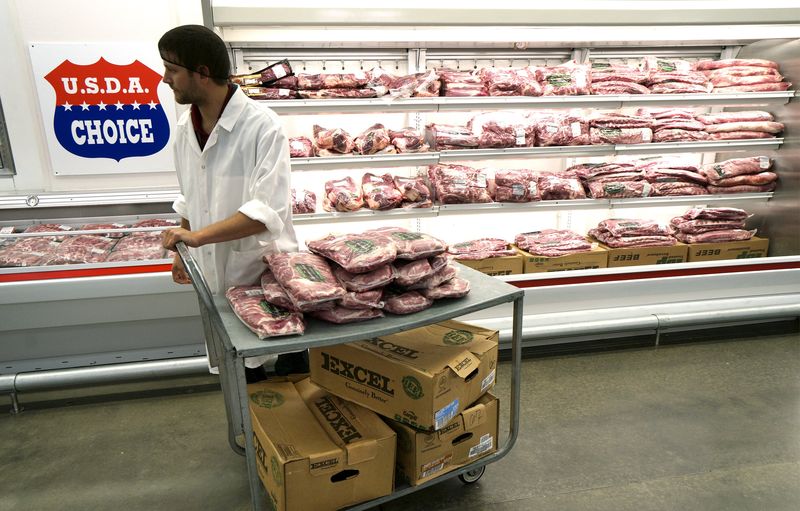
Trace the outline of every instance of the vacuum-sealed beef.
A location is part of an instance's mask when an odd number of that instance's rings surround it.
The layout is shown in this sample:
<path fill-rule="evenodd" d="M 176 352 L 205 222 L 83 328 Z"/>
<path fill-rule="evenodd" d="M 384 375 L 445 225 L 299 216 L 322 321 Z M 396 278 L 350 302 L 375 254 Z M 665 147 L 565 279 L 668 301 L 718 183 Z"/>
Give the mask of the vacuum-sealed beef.
<path fill-rule="evenodd" d="M 351 273 L 364 273 L 374 270 L 395 260 L 397 253 L 397 247 L 388 236 L 375 231 L 368 231 L 358 234 L 329 235 L 321 239 L 306 242 L 310 250 L 335 262 Z"/>
<path fill-rule="evenodd" d="M 396 261 L 394 265 L 396 270 L 395 282 L 400 286 L 407 287 L 420 281 L 423 279 L 432 275 L 434 271 L 428 259 L 420 259 L 412 261 Z"/>
<path fill-rule="evenodd" d="M 358 309 L 352 309 L 341 306 L 337 306 L 331 309 L 309 313 L 315 318 L 337 324 L 341 324 L 357 322 L 378 318 L 384 316 L 383 312 L 379 309 L 374 308 Z"/>
<path fill-rule="evenodd" d="M 290 151 L 290 157 L 294 158 L 303 157 L 314 157 L 314 151 L 313 142 L 309 138 L 300 136 L 302 137 L 294 137 L 289 139 Z"/>
<path fill-rule="evenodd" d="M 401 315 L 419 312 L 428 308 L 433 304 L 433 300 L 424 296 L 418 291 L 395 292 L 387 290 L 384 294 L 384 310 L 393 314 Z"/>
<path fill-rule="evenodd" d="M 536 130 L 535 122 L 518 112 L 510 111 L 502 111 L 477 114 L 469 120 L 468 127 L 478 139 L 478 147 L 485 148 L 531 147 L 535 144 Z"/>
<path fill-rule="evenodd" d="M 230 287 L 226 292 L 226 297 L 237 317 L 252 331 L 261 339 L 279 336 L 302 334 L 305 329 L 302 314 L 285 310 L 266 301 L 260 286 Z"/>
<path fill-rule="evenodd" d="M 587 184 L 590 196 L 597 199 L 604 198 L 624 198 L 647 197 L 653 195 L 654 188 L 650 183 L 643 181 L 618 181 L 614 182 L 608 181 L 592 181 Z"/>
<path fill-rule="evenodd" d="M 4 246 L 0 250 L 0 266 L 7 267 L 23 267 L 38 266 L 42 260 L 48 257 L 56 251 L 59 244 L 48 237 L 43 238 L 23 238 Z"/>
<path fill-rule="evenodd" d="M 126 228 L 126 225 L 118 223 L 95 223 L 93 224 L 85 224 L 76 230 L 93 231 L 99 231 L 101 232 L 91 233 L 96 236 L 101 236 L 114 239 L 123 237 L 128 234 L 124 232 L 106 232 L 105 229 L 122 229 Z"/>
<path fill-rule="evenodd" d="M 38 224 L 27 227 L 22 233 L 35 233 L 52 232 L 56 233 L 64 231 L 70 231 L 75 229 L 67 225 L 48 223 L 46 224 Z M 62 241 L 66 239 L 66 236 L 58 235 L 59 236 L 55 236 L 40 237 L 40 239 L 47 238 L 51 241 Z"/>
<path fill-rule="evenodd" d="M 359 154 L 370 155 L 378 152 L 390 145 L 390 139 L 389 134 L 383 124 L 376 123 L 357 136 L 354 140 L 355 148 L 355 152 Z"/>
<path fill-rule="evenodd" d="M 443 204 L 478 203 L 489 203 L 493 201 L 488 190 L 488 178 L 483 170 L 461 165 L 447 165 L 440 164 L 429 166 L 428 171 L 429 177 L 435 189 L 437 200 Z"/>
<path fill-rule="evenodd" d="M 602 220 L 598 225 L 598 229 L 608 233 L 612 236 L 618 237 L 625 236 L 667 235 L 667 230 L 654 220 L 640 219 L 615 219 Z"/>
<path fill-rule="evenodd" d="M 119 240 L 105 260 L 107 262 L 119 262 L 163 259 L 167 256 L 167 251 L 163 247 L 160 233 L 134 233 Z"/>
<path fill-rule="evenodd" d="M 793 84 L 789 82 L 776 82 L 774 83 L 762 83 L 749 85 L 722 87 L 715 87 L 712 92 L 717 93 L 729 93 L 752 92 L 770 92 L 785 91 Z"/>
<path fill-rule="evenodd" d="M 734 241 L 745 241 L 750 239 L 756 234 L 756 230 L 732 229 L 710 231 L 697 234 L 690 234 L 679 231 L 674 233 L 674 237 L 684 243 L 692 244 L 699 243 L 712 243 Z"/>
<path fill-rule="evenodd" d="M 348 309 L 378 309 L 383 308 L 384 303 L 381 299 L 383 294 L 383 289 L 375 289 L 375 290 L 360 292 L 349 291 L 341 300 L 340 298 L 338 305 Z"/>
<path fill-rule="evenodd" d="M 649 128 L 596 128 L 592 127 L 590 130 L 590 140 L 592 145 L 607 144 L 639 144 L 652 142 L 653 138 L 653 131 Z"/>
<path fill-rule="evenodd" d="M 555 113 L 543 115 L 537 115 L 534 119 L 537 124 L 537 142 L 539 146 L 563 146 L 586 145 L 590 145 L 590 128 L 587 119 L 582 115 L 570 112 L 571 113 Z"/>
<path fill-rule="evenodd" d="M 538 181 L 538 186 L 542 200 L 559 200 L 582 199 L 586 199 L 586 193 L 578 178 L 548 174 L 544 174 L 539 176 Z"/>
<path fill-rule="evenodd" d="M 58 247 L 47 256 L 40 261 L 39 265 L 57 265 L 72 264 L 95 263 L 104 262 L 109 254 L 116 241 L 109 238 L 93 235 L 77 235 L 68 237 L 65 241 L 61 242 Z"/>
<path fill-rule="evenodd" d="M 777 70 L 779 66 L 776 62 L 764 59 L 746 59 L 735 58 L 731 59 L 709 60 L 700 60 L 695 63 L 694 68 L 698 70 L 712 70 L 730 67 L 748 66 L 759 67 L 773 68 Z"/>
<path fill-rule="evenodd" d="M 430 148 L 425 142 L 424 134 L 418 130 L 411 128 L 403 128 L 401 131 L 389 130 L 390 143 L 395 146 L 398 153 L 410 153 L 427 152 Z"/>
<path fill-rule="evenodd" d="M 286 292 L 297 310 L 306 311 L 317 309 L 324 303 L 341 298 L 346 292 L 334 276 L 326 259 L 318 255 L 305 252 L 292 252 L 288 253 L 274 253 L 266 255 L 264 259 L 275 278 Z"/>
<path fill-rule="evenodd" d="M 249 97 L 256 100 L 277 100 L 296 99 L 298 95 L 297 91 L 290 89 L 263 87 L 242 87 L 242 91 Z"/>
<path fill-rule="evenodd" d="M 283 288 L 277 280 L 271 270 L 267 270 L 261 275 L 260 283 L 262 291 L 267 302 L 278 306 L 290 311 L 297 311 L 287 292 Z M 324 302 L 329 303 L 333 304 L 333 302 Z"/>
<path fill-rule="evenodd" d="M 749 215 L 746 210 L 738 208 L 727 207 L 707 208 L 699 208 L 692 208 L 686 211 L 682 216 L 684 218 L 690 220 L 696 219 L 719 220 L 745 220 Z"/>
<path fill-rule="evenodd" d="M 431 193 L 423 177 L 417 177 L 407 178 L 400 176 L 394 176 L 394 182 L 395 186 L 402 195 L 403 199 L 401 206 L 405 208 L 412 208 L 417 207 L 426 208 L 432 206 Z"/>
<path fill-rule="evenodd" d="M 406 287 L 408 290 L 419 289 L 430 289 L 438 286 L 456 277 L 458 273 L 456 268 L 450 265 L 447 265 L 438 271 L 427 277 L 426 277 L 419 281 Z"/>
<path fill-rule="evenodd" d="M 470 281 L 456 277 L 434 288 L 420 290 L 420 293 L 427 298 L 434 300 L 449 298 L 459 298 L 465 296 L 470 292 Z"/>
<path fill-rule="evenodd" d="M 740 111 L 736 112 L 723 112 L 697 115 L 697 119 L 705 125 L 721 124 L 725 123 L 744 122 L 766 122 L 775 120 L 773 115 L 765 111 Z"/>
<path fill-rule="evenodd" d="M 712 134 L 717 133 L 742 132 L 763 132 L 773 134 L 780 133 L 785 128 L 782 123 L 771 121 L 760 121 L 748 122 L 740 121 L 738 122 L 732 122 L 706 125 L 705 131 Z"/>
<path fill-rule="evenodd" d="M 369 209 L 376 210 L 386 210 L 398 207 L 402 202 L 403 196 L 394 184 L 394 177 L 389 173 L 379 176 L 369 173 L 365 173 L 362 178 L 362 190 L 365 201 Z"/>
<path fill-rule="evenodd" d="M 309 90 L 332 89 L 358 89 L 366 86 L 369 80 L 367 74 L 363 72 L 357 72 L 355 73 L 334 73 L 312 74 L 301 73 L 297 75 L 299 89 Z"/>
<path fill-rule="evenodd" d="M 413 232 L 401 227 L 382 227 L 367 232 L 372 232 L 381 234 L 389 237 L 396 247 L 398 259 L 413 260 L 430 257 L 443 253 L 446 249 L 446 244 L 442 241 L 428 234 Z"/>
<path fill-rule="evenodd" d="M 508 248 L 508 242 L 502 239 L 496 238 L 483 238 L 479 239 L 457 243 L 449 246 L 448 253 L 454 255 L 456 259 L 467 260 L 474 260 L 495 257 L 512 256 L 517 254 L 514 250 Z"/>
<path fill-rule="evenodd" d="M 774 191 L 777 186 L 775 182 L 764 185 L 748 185 L 726 186 L 717 186 L 709 184 L 707 187 L 708 191 L 712 194 L 725 194 L 748 193 L 761 193 Z"/>
<path fill-rule="evenodd" d="M 383 287 L 391 283 L 395 277 L 395 268 L 390 264 L 386 264 L 368 272 L 356 274 L 349 272 L 338 265 L 334 267 L 333 273 L 339 281 L 348 291 L 363 292 Z"/>
<path fill-rule="evenodd" d="M 520 248 L 527 251 L 532 254 L 550 257 L 556 257 L 569 254 L 589 251 L 593 248 L 584 236 L 570 230 L 543 229 L 545 230 L 516 234 L 515 239 L 515 244 Z"/>
<path fill-rule="evenodd" d="M 321 150 L 327 150 L 335 153 L 346 154 L 351 153 L 355 146 L 352 138 L 347 131 L 340 128 L 328 129 L 322 127 L 318 125 L 313 125 L 314 140 L 317 148 Z"/>
<path fill-rule="evenodd" d="M 538 179 L 532 171 L 524 169 L 497 169 L 495 173 L 495 202 L 527 202 L 540 200 L 541 197 L 538 186 Z"/>
<path fill-rule="evenodd" d="M 771 159 L 766 156 L 757 156 L 753 157 L 737 158 L 709 164 L 702 167 L 701 171 L 709 180 L 719 180 L 741 175 L 754 174 L 765 171 L 770 169 L 772 165 Z"/>
<path fill-rule="evenodd" d="M 547 96 L 552 95 L 582 95 L 589 94 L 590 78 L 589 80 L 590 67 L 587 65 L 579 64 L 574 61 L 570 61 L 559 66 L 543 67 L 539 69 L 541 80 L 543 87 L 543 95 Z"/>
<path fill-rule="evenodd" d="M 719 187 L 748 186 L 759 186 L 771 184 L 778 180 L 777 174 L 770 172 L 762 172 L 760 173 L 735 176 L 718 180 L 713 180 L 709 181 L 709 184 Z"/>
<path fill-rule="evenodd" d="M 303 99 L 330 99 L 347 98 L 354 99 L 373 98 L 384 94 L 379 94 L 379 90 L 375 88 L 351 89 L 343 89 L 334 88 L 330 89 L 308 90 L 302 89 L 297 91 L 298 96 Z"/>
<path fill-rule="evenodd" d="M 688 234 L 698 234 L 711 231 L 730 229 L 745 229 L 745 219 L 737 220 L 719 220 L 699 219 L 689 220 L 681 217 L 675 217 L 670 220 L 670 225 L 681 232 Z"/>
<path fill-rule="evenodd" d="M 490 96 L 541 96 L 543 93 L 543 89 L 537 78 L 537 73 L 535 69 L 529 67 L 519 68 L 500 68 L 491 67 L 480 69 L 480 77 L 484 83 Z"/>
<path fill-rule="evenodd" d="M 475 148 L 479 146 L 479 138 L 473 134 L 472 130 L 465 126 L 449 125 L 434 123 L 426 125 L 426 139 L 430 146 L 437 150 Z"/>
<path fill-rule="evenodd" d="M 326 181 L 325 186 L 325 190 L 326 194 L 323 200 L 323 209 L 328 212 L 337 211 L 347 212 L 348 211 L 357 211 L 363 207 L 363 197 L 361 187 L 356 184 L 350 176 L 341 179 Z"/>
<path fill-rule="evenodd" d="M 296 190 L 292 188 L 292 214 L 308 214 L 316 212 L 316 196 L 314 192 L 307 190 L 302 190 L 302 196 L 298 198 L 296 194 Z"/>

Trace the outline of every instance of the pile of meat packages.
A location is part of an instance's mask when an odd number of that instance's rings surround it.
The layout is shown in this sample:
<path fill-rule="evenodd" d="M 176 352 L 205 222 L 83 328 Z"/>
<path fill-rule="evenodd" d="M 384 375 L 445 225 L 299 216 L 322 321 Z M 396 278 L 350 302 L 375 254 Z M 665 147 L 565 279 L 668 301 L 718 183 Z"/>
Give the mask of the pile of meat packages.
<path fill-rule="evenodd" d="M 757 231 L 744 229 L 746 220 L 750 215 L 744 210 L 735 208 L 722 207 L 724 208 L 692 208 L 682 215 L 671 219 L 669 228 L 672 235 L 680 241 L 688 244 L 736 241 L 750 240 Z"/>
<path fill-rule="evenodd" d="M 784 77 L 780 74 L 778 64 L 772 61 L 760 59 L 724 59 L 715 61 L 709 60 L 702 60 L 695 63 L 694 68 L 705 75 L 713 86 L 713 92 L 720 93 L 760 92 L 781 91 L 787 90 L 792 84 L 784 81 Z"/>
<path fill-rule="evenodd" d="M 313 126 L 313 140 L 307 137 L 293 137 L 289 139 L 290 157 L 297 158 L 320 156 L 336 156 L 353 154 L 362 155 L 409 153 L 428 152 L 429 146 L 425 143 L 423 134 L 412 128 L 404 128 L 397 131 L 388 129 L 382 124 L 376 123 L 354 138 L 345 130 L 341 128 L 328 129 L 318 125 Z"/>
<path fill-rule="evenodd" d="M 422 177 L 413 177 L 409 178 L 388 174 L 378 175 L 366 172 L 362 177 L 360 187 L 350 176 L 340 179 L 329 180 L 325 184 L 325 194 L 322 204 L 324 210 L 330 212 L 350 212 L 359 210 L 366 207 L 372 210 L 387 210 L 400 207 L 405 208 L 426 208 L 432 205 L 430 190 Z"/>
<path fill-rule="evenodd" d="M 755 156 L 757 157 L 737 158 L 707 165 L 701 169 L 702 174 L 708 179 L 708 190 L 713 194 L 730 193 L 753 193 L 773 191 L 776 187 L 778 177 L 776 173 L 771 171 L 772 165 L 771 159 L 766 156 Z"/>
<path fill-rule="evenodd" d="M 9 267 L 19 267 L 135 261 L 162 259 L 167 256 L 161 242 L 161 231 L 146 231 L 129 233 L 103 232 L 107 229 L 127 229 L 127 225 L 115 223 L 100 223 L 75 226 L 47 223 L 33 225 L 23 230 L 22 233 L 54 233 L 37 237 L 23 237 L 7 240 L 0 248 L 0 266 Z M 132 224 L 129 228 L 158 227 L 174 227 L 176 222 L 160 219 L 147 219 Z M 95 234 L 65 234 L 71 231 L 99 231 Z"/>
<path fill-rule="evenodd" d="M 784 130 L 784 124 L 775 121 L 773 115 L 764 111 L 742 111 L 740 112 L 727 112 L 712 114 L 702 114 L 697 116 L 697 120 L 704 124 L 704 131 L 709 134 L 708 140 L 766 139 L 774 138 Z"/>
<path fill-rule="evenodd" d="M 623 248 L 657 246 L 670 246 L 676 244 L 676 240 L 669 233 L 668 229 L 660 225 L 656 221 L 644 219 L 616 219 L 612 218 L 601 221 L 596 228 L 591 229 L 589 233 L 592 237 L 612 248 Z"/>
<path fill-rule="evenodd" d="M 533 254 L 548 257 L 558 257 L 566 255 L 591 251 L 594 246 L 584 236 L 570 230 L 544 229 L 545 230 L 517 234 L 515 237 L 515 245 L 521 249 Z"/>
<path fill-rule="evenodd" d="M 261 276 L 260 294 L 251 286 L 229 288 L 227 295 L 235 312 L 254 299 L 265 302 L 270 306 L 250 307 L 244 314 L 236 313 L 245 324 L 262 338 L 273 336 L 300 333 L 304 330 L 303 314 L 332 323 L 349 323 L 383 317 L 385 312 L 402 315 L 418 312 L 428 308 L 438 299 L 464 297 L 470 290 L 469 281 L 459 278 L 455 267 L 451 265 L 443 242 L 431 236 L 397 227 L 385 227 L 356 234 L 330 235 L 307 243 L 310 252 L 277 253 L 264 256 L 269 269 Z"/>
<path fill-rule="evenodd" d="M 242 87 L 243 92 L 251 98 L 259 100 L 273 100 L 294 99 L 298 97 L 298 83 L 288 60 L 282 60 L 253 73 L 231 76 L 230 81 Z"/>
<path fill-rule="evenodd" d="M 453 244 L 448 246 L 448 254 L 459 260 L 478 260 L 499 257 L 515 256 L 517 253 L 505 240 L 497 238 L 482 238 Z"/>

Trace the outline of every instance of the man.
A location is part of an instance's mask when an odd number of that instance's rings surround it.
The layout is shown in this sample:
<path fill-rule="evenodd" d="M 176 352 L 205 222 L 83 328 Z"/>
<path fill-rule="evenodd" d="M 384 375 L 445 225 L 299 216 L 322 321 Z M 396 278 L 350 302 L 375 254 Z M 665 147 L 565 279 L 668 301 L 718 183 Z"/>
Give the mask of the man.
<path fill-rule="evenodd" d="M 172 207 L 182 218 L 180 227 L 163 233 L 163 247 L 174 250 L 177 242 L 182 241 L 191 248 L 213 294 L 223 292 L 230 286 L 256 284 L 265 268 L 261 255 L 270 252 L 297 251 L 297 243 L 291 216 L 289 145 L 277 116 L 272 111 L 250 99 L 235 85 L 229 82 L 230 64 L 225 43 L 212 31 L 200 25 L 184 25 L 166 32 L 157 44 L 166 70 L 162 80 L 173 90 L 176 102 L 191 106 L 179 119 L 175 133 L 174 159 L 181 192 Z M 303 353 L 279 357 L 275 367 L 278 373 L 307 371 L 307 354 Z M 246 359 L 248 380 L 263 379 L 261 365 L 268 357 Z M 178 253 L 174 257 L 172 272 L 175 283 L 190 283 Z"/>

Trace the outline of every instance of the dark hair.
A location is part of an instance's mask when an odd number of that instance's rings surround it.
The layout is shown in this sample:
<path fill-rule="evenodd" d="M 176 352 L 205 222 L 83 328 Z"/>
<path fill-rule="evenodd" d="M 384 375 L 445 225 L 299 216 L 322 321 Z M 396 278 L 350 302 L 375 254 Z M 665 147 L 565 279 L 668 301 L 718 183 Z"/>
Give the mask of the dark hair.
<path fill-rule="evenodd" d="M 201 25 L 183 25 L 167 31 L 160 39 L 158 43 L 158 48 L 162 59 L 197 73 L 200 66 L 207 66 L 208 74 L 201 73 L 213 79 L 216 83 L 221 84 L 226 83 L 230 74 L 230 63 L 226 46 L 224 42 L 215 32 Z"/>

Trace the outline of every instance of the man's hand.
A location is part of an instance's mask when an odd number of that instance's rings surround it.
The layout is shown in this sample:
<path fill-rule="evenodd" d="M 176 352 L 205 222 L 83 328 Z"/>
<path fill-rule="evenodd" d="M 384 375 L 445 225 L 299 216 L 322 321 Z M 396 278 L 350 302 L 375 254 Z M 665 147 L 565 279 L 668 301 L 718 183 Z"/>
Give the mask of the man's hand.
<path fill-rule="evenodd" d="M 190 284 L 191 280 L 185 270 L 182 259 L 181 259 L 179 254 L 176 253 L 174 256 L 172 268 L 172 276 L 175 283 L 182 284 Z"/>
<path fill-rule="evenodd" d="M 188 247 L 197 247 L 201 246 L 200 240 L 198 235 L 195 231 L 191 231 L 183 228 L 176 228 L 163 231 L 162 236 L 162 246 L 167 249 L 175 251 L 176 242 L 183 241 Z"/>

